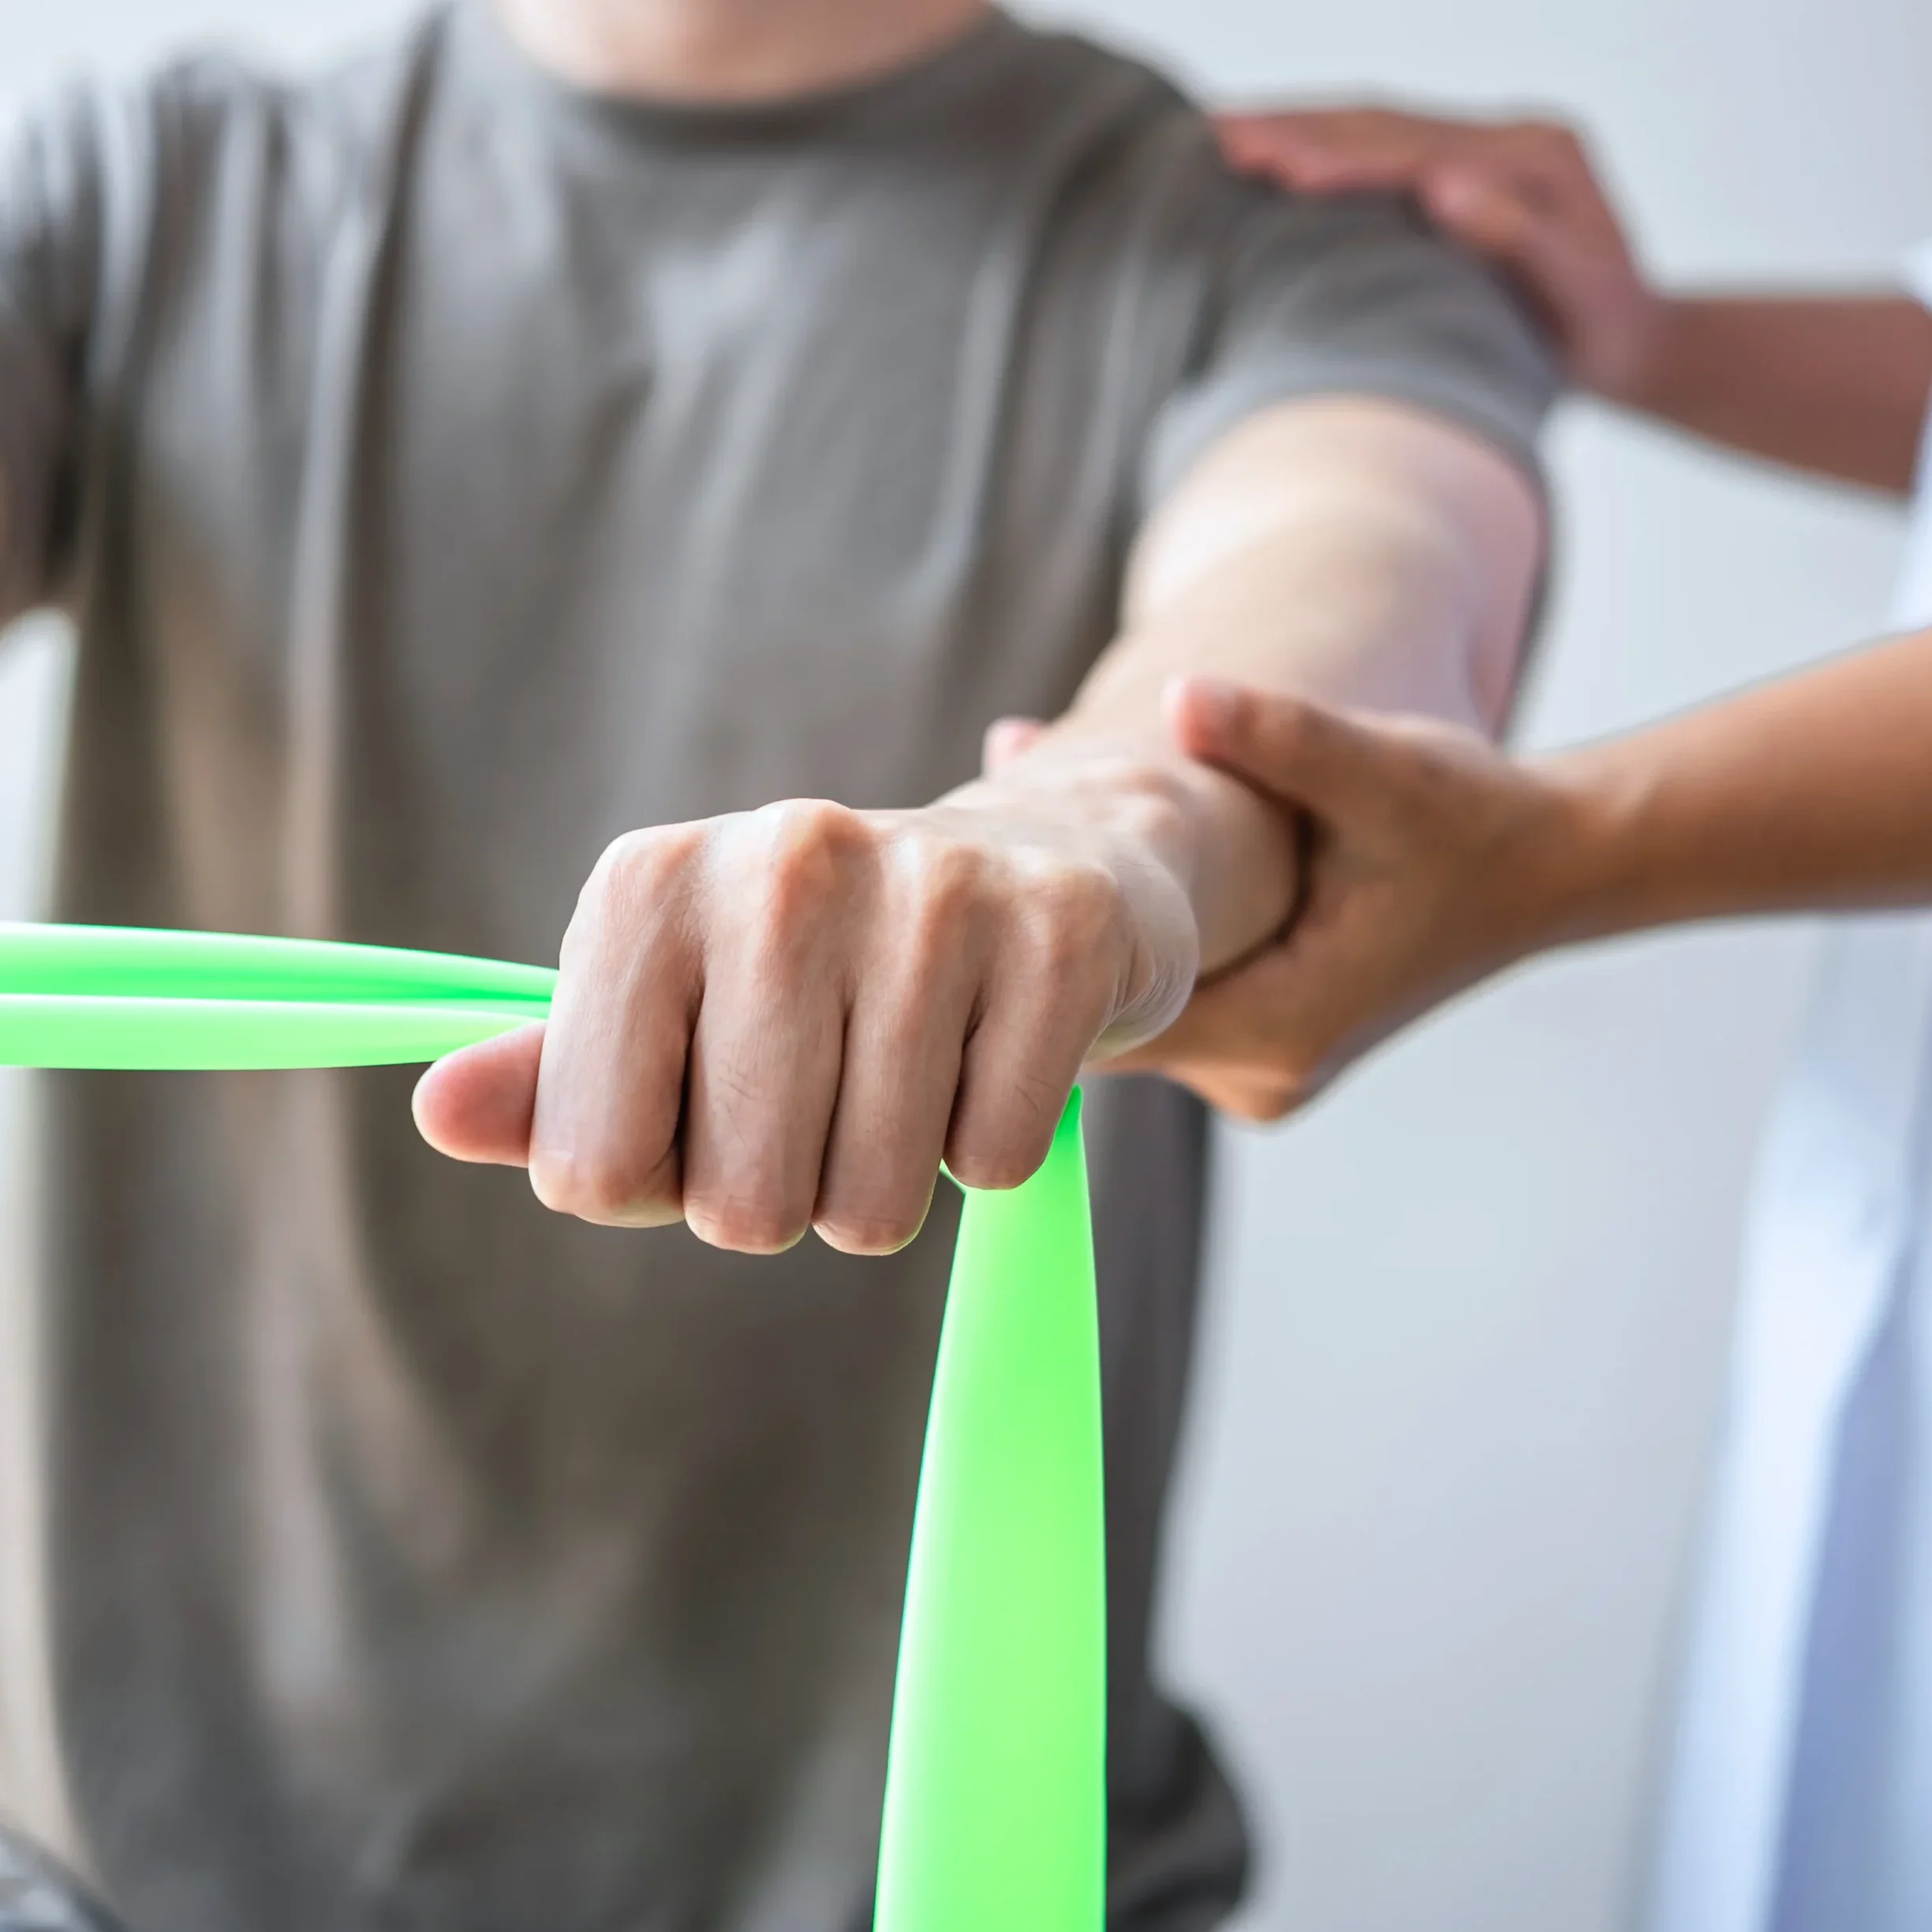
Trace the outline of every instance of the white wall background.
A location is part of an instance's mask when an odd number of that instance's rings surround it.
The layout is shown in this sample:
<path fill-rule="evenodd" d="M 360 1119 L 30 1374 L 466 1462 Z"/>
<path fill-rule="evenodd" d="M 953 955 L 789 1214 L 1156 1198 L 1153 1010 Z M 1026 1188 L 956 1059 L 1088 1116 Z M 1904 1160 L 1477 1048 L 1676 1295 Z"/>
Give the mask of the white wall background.
<path fill-rule="evenodd" d="M 1418 1032 L 1291 1130 L 1227 1140 L 1209 1331 L 1184 1483 L 1166 1641 L 1175 1672 L 1211 1710 L 1247 1780 L 1263 1841 L 1262 1887 L 1247 1932 L 1611 1932 L 1627 1914 L 1676 1600 L 1720 1384 L 1736 1215 L 1755 1127 L 1801 994 L 1811 941 L 1792 927 L 1654 940 L 1530 970 Z M 1479 107 L 1560 104 L 1589 121 L 1659 270 L 1681 278 L 1876 278 L 1932 220 L 1932 13 L 1908 0 L 1367 0 L 1299 7 L 1248 0 L 1093 0 L 1037 9 L 1134 42 L 1216 95 L 1404 93 Z M 1528 731 L 1540 743 L 1600 732 L 1833 648 L 1880 622 L 1896 521 L 1882 506 L 1812 491 L 1578 409 L 1556 436 L 1564 559 Z M 123 69 L 159 47 L 214 31 L 300 59 L 395 14 L 394 0 L 0 0 L 0 112 L 78 64 Z M 27 902 L 58 652 L 40 640 L 0 661 L 0 910 Z"/>

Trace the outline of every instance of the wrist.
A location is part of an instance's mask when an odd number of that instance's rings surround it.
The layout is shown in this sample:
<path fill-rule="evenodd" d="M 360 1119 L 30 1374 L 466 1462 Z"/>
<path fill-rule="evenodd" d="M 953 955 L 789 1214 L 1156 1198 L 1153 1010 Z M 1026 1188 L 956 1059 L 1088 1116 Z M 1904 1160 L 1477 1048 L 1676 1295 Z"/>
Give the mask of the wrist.
<path fill-rule="evenodd" d="M 1602 399 L 1640 413 L 1669 416 L 1670 398 L 1676 387 L 1672 372 L 1685 337 L 1690 305 L 1682 298 L 1659 293 L 1639 280 L 1632 284 L 1627 298 L 1627 312 L 1614 336 L 1615 352 L 1601 358 L 1598 366 L 1580 372 L 1583 387 Z"/>
<path fill-rule="evenodd" d="M 1049 740 L 1036 750 L 946 796 L 943 805 L 1011 821 L 1019 818 L 1078 837 L 1117 873 L 1136 902 L 1156 899 L 1166 924 L 1169 891 L 1186 907 L 1201 973 L 1217 970 L 1261 945 L 1281 929 L 1291 908 L 1297 884 L 1295 831 L 1290 816 L 1231 777 L 1191 760 L 1139 746 Z M 1157 877 L 1168 890 L 1149 892 L 1150 882 Z"/>
<path fill-rule="evenodd" d="M 1654 809 L 1655 788 L 1642 767 L 1633 765 L 1615 744 L 1560 753 L 1530 764 L 1542 793 L 1541 820 L 1529 865 L 1538 929 L 1529 938 L 1532 947 L 1545 947 L 1601 938 L 1658 921 L 1660 888 L 1646 859 L 1646 829 Z"/>
<path fill-rule="evenodd" d="M 1075 839 L 1107 863 L 1137 869 L 1155 865 L 1186 888 L 1194 870 L 1198 829 L 1187 789 L 1176 772 L 1154 760 L 1103 748 L 1057 746 L 1051 743 L 969 783 L 936 800 L 936 809 L 981 818 L 990 824 L 1024 828 L 1053 840 Z"/>
<path fill-rule="evenodd" d="M 1294 912 L 1300 889 L 1301 837 L 1295 810 L 1211 765 L 1189 760 L 1172 773 L 1176 819 L 1185 840 L 1188 865 L 1187 886 L 1199 936 L 1202 974 L 1220 973 L 1278 938 Z"/>
<path fill-rule="evenodd" d="M 1113 914 L 1093 935 L 1092 944 L 1112 958 L 1115 1000 L 1093 1046 L 1098 1057 L 1107 1058 L 1164 1030 L 1184 1006 L 1201 969 L 1200 929 L 1191 899 L 1193 840 L 1185 797 L 1158 769 L 1149 770 L 1135 759 L 1030 753 L 943 797 L 930 809 L 978 846 L 1003 850 L 1012 867 L 1011 884 L 1022 909 L 1039 860 L 1045 860 L 1047 876 L 1069 861 L 1091 879 L 1097 874 L 1106 879 Z"/>

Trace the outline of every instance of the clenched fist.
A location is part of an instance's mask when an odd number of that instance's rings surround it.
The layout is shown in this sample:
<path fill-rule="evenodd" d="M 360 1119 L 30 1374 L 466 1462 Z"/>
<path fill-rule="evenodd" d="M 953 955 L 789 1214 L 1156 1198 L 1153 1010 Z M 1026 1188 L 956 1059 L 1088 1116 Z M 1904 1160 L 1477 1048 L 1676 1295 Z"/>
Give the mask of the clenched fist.
<path fill-rule="evenodd" d="M 523 1164 L 546 1205 L 600 1224 L 645 1227 L 684 1219 L 706 1241 L 751 1253 L 783 1250 L 811 1228 L 849 1253 L 886 1253 L 908 1242 L 922 1224 L 942 1156 L 969 1185 L 1017 1185 L 1041 1163 L 1081 1063 L 1156 1033 L 1186 1001 L 1199 959 L 1182 798 L 1158 776 L 1100 760 L 1044 757 L 1030 778 L 973 787 L 926 809 L 863 813 L 817 799 L 628 834 L 606 851 L 585 887 L 562 947 L 560 979 L 548 1023 L 451 1056 L 428 1071 L 417 1091 L 417 1119 L 430 1143 L 457 1158 Z"/>

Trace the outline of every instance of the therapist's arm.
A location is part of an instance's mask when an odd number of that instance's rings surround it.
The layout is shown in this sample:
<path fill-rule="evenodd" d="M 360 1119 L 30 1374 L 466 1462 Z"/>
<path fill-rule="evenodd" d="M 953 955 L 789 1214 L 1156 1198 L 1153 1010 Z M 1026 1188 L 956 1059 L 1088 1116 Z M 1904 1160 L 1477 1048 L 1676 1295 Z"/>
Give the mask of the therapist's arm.
<path fill-rule="evenodd" d="M 1306 905 L 1284 943 L 1198 994 L 1182 1018 L 1135 1060 L 1182 1079 L 1231 1113 L 1275 1119 L 1307 1099 L 1351 1060 L 1406 1021 L 1513 962 L 1563 944 L 1687 921 L 1746 914 L 1914 904 L 1932 901 L 1932 631 L 1889 642 L 1613 741 L 1533 760 L 1508 760 L 1478 734 L 1424 720 L 1375 718 L 1197 680 L 1169 693 L 1176 741 L 1306 816 L 1314 831 Z"/>
<path fill-rule="evenodd" d="M 1483 123 L 1367 108 L 1228 115 L 1220 124 L 1225 148 L 1236 164 L 1312 193 L 1392 189 L 1413 193 L 1439 223 L 1497 263 L 1538 306 L 1560 342 L 1573 382 L 1600 397 L 1733 450 L 1835 479 L 1897 494 L 1908 490 L 1932 373 L 1932 320 L 1918 303 L 1896 294 L 1679 294 L 1659 290 L 1644 272 L 1591 156 L 1574 130 L 1557 123 Z"/>
<path fill-rule="evenodd" d="M 1226 966 L 1266 944 L 1291 914 L 1297 880 L 1292 823 L 1247 785 L 1189 757 L 1164 728 L 1160 694 L 1176 672 L 1209 671 L 1263 687 L 1492 723 L 1504 704 L 1542 545 L 1541 506 L 1522 472 L 1480 439 L 1431 415 L 1387 402 L 1340 400 L 1288 403 L 1254 417 L 1206 454 L 1157 511 L 1134 550 L 1123 630 L 1067 714 L 995 772 L 918 810 L 854 811 L 818 800 L 629 834 L 610 847 L 579 898 L 548 1025 L 450 1057 L 424 1077 L 416 1107 L 425 1136 L 453 1156 L 524 1164 L 547 1204 L 592 1220 L 639 1226 L 682 1219 L 714 1244 L 760 1252 L 787 1246 L 811 1226 L 839 1248 L 873 1253 L 901 1246 L 921 1225 L 942 1156 L 969 1183 L 1011 1186 L 1037 1166 L 1083 1059 L 1158 1033 L 1186 1002 L 1198 971 Z"/>

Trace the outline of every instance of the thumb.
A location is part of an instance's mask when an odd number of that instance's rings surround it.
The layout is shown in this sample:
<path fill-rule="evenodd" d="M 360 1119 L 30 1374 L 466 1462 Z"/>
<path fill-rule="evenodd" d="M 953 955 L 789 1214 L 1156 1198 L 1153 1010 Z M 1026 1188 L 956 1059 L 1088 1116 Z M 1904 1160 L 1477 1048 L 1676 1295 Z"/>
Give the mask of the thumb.
<path fill-rule="evenodd" d="M 1191 757 L 1221 768 L 1256 788 L 1332 820 L 1352 820 L 1380 802 L 1385 792 L 1384 749 L 1371 731 L 1336 710 L 1307 700 L 1254 689 L 1217 678 L 1193 677 L 1175 679 L 1168 689 L 1165 701 L 1168 725 L 1179 747 Z"/>
<path fill-rule="evenodd" d="M 1232 170 L 1264 176 L 1291 188 L 1303 185 L 1303 177 L 1311 170 L 1317 172 L 1325 157 L 1319 138 L 1305 133 L 1301 124 L 1287 116 L 1262 113 L 1224 112 L 1213 117 L 1213 125 L 1224 159 Z"/>
<path fill-rule="evenodd" d="M 447 1056 L 428 1068 L 418 1082 L 413 1098 L 413 1112 L 420 1132 L 431 1147 L 454 1160 L 498 1164 L 526 1166 L 545 1027 L 537 1022 Z"/>

